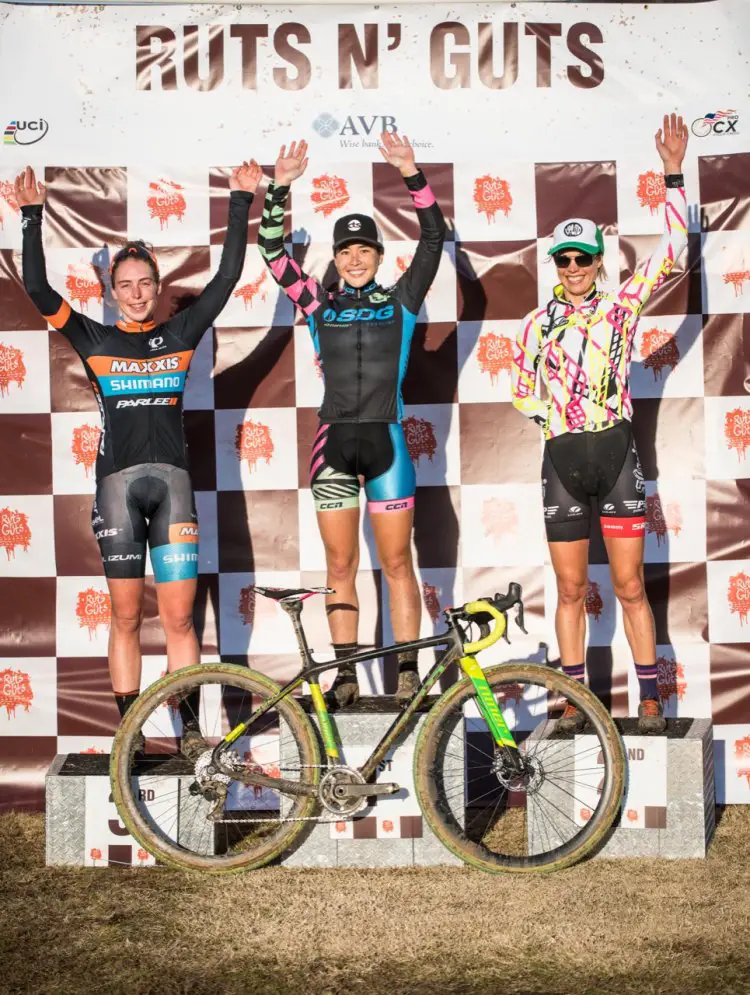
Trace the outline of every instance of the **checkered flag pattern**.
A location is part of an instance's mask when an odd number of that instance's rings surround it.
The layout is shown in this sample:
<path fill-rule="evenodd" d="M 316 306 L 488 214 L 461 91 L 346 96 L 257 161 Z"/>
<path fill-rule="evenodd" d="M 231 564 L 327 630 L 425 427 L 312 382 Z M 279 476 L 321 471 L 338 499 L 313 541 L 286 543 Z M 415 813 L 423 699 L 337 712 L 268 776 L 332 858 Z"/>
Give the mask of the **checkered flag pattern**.
<path fill-rule="evenodd" d="M 583 211 L 605 230 L 605 266 L 613 284 L 626 278 L 660 238 L 664 185 L 652 162 L 605 162 L 428 164 L 424 170 L 451 226 L 440 269 L 420 315 L 404 389 L 406 436 L 418 477 L 414 546 L 423 598 L 422 635 L 441 627 L 441 608 L 502 589 L 513 579 L 523 584 L 529 633 L 484 654 L 484 663 L 513 658 L 554 660 L 555 585 L 544 538 L 540 482 L 542 433 L 511 406 L 509 387 L 512 347 L 521 317 L 550 295 L 555 273 L 545 257 L 555 223 Z M 750 295 L 750 153 L 692 159 L 685 173 L 691 224 L 688 249 L 640 319 L 633 352 L 634 431 L 647 483 L 646 581 L 657 625 L 659 685 L 667 714 L 714 718 L 719 800 L 750 802 L 750 399 L 747 392 Z M 110 606 L 90 518 L 100 421 L 94 397 L 75 351 L 35 312 L 20 283 L 21 224 L 8 172 L 0 176 L 0 808 L 43 806 L 43 774 L 56 752 L 108 751 L 117 721 L 106 661 Z M 250 585 L 323 584 L 326 564 L 306 475 L 323 384 L 306 327 L 274 285 L 256 246 L 263 194 L 252 205 L 245 267 L 236 292 L 196 352 L 185 397 L 185 420 L 201 533 L 197 621 L 204 658 L 246 663 L 280 680 L 298 668 L 292 628 L 273 603 L 251 597 Z M 128 237 L 143 237 L 154 244 L 165 283 L 157 319 L 166 317 L 203 287 L 217 264 L 226 225 L 228 168 L 147 171 L 142 167 L 46 167 L 49 196 L 44 231 L 50 282 L 78 309 L 108 323 L 116 318 L 107 282 L 109 254 Z M 409 262 L 419 233 L 407 192 L 391 166 L 318 161 L 294 186 L 285 218 L 288 245 L 308 271 L 331 283 L 331 232 L 337 216 L 353 211 L 373 213 L 387 240 L 381 282 L 394 281 Z M 599 534 L 592 538 L 587 610 L 589 681 L 618 716 L 635 711 L 638 689 Z M 366 519 L 363 515 L 360 597 L 362 643 L 389 640 L 388 597 Z M 152 576 L 148 577 L 143 631 L 144 687 L 167 669 Z M 320 655 L 331 651 L 322 600 L 304 609 L 310 643 Z M 393 690 L 393 664 L 362 668 L 364 690 Z"/>

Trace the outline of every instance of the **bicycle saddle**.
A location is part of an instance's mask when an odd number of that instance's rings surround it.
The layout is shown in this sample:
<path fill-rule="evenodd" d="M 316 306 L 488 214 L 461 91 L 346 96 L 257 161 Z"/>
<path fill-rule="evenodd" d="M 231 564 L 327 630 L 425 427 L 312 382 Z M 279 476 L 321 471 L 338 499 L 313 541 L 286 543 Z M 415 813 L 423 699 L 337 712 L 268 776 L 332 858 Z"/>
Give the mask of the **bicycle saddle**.
<path fill-rule="evenodd" d="M 255 592 L 278 602 L 288 602 L 301 601 L 315 594 L 324 594 L 335 593 L 334 590 L 326 587 L 318 587 L 295 589 L 289 589 L 269 587 L 255 585 L 251 588 Z"/>

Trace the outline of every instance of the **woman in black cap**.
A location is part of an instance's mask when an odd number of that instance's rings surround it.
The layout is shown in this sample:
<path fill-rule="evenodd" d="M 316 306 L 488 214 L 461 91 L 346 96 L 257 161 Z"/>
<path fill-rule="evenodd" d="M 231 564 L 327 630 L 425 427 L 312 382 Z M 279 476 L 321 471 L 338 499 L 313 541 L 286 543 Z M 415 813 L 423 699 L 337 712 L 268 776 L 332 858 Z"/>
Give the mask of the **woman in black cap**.
<path fill-rule="evenodd" d="M 383 257 L 383 239 L 374 219 L 364 214 L 351 214 L 336 220 L 333 235 L 334 264 L 341 280 L 340 288 L 329 291 L 302 270 L 284 248 L 283 216 L 290 184 L 306 171 L 307 142 L 301 141 L 280 149 L 273 182 L 268 189 L 259 236 L 259 248 L 278 284 L 305 316 L 323 372 L 325 392 L 311 460 L 310 477 L 320 531 L 326 551 L 328 585 L 337 592 L 326 600 L 332 641 L 337 658 L 349 656 L 357 651 L 358 605 L 355 583 L 359 559 L 359 477 L 363 478 L 380 565 L 389 587 L 392 626 L 397 643 L 417 639 L 420 620 L 420 597 L 413 566 L 410 543 L 414 512 L 415 474 L 400 423 L 403 413 L 401 390 L 417 315 L 438 270 L 445 232 L 444 219 L 425 177 L 415 164 L 413 150 L 406 136 L 385 132 L 381 135 L 383 158 L 399 170 L 415 205 L 420 225 L 420 239 L 412 263 L 393 287 L 383 288 L 375 278 Z M 340 668 L 328 700 L 336 707 L 354 702 L 360 695 L 354 666 Z M 416 653 L 399 653 L 398 698 L 407 700 L 418 683 Z"/>

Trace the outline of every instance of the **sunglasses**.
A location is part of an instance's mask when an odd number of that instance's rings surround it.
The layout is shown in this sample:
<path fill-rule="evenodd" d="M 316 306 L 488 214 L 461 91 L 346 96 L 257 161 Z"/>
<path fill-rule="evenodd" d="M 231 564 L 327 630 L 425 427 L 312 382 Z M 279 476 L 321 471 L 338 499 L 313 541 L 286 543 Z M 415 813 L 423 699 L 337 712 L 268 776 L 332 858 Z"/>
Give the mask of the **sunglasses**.
<path fill-rule="evenodd" d="M 589 253 L 581 253 L 573 257 L 567 256 L 560 252 L 553 255 L 553 259 L 558 269 L 567 269 L 573 260 L 579 268 L 591 266 L 594 260 L 594 256 Z"/>

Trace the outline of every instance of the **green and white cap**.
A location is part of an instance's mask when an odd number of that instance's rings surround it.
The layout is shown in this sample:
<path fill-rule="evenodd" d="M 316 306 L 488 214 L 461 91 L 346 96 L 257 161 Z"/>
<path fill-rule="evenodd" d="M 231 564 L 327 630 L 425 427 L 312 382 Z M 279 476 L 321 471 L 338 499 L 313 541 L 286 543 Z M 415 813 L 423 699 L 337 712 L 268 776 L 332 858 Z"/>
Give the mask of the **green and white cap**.
<path fill-rule="evenodd" d="M 602 232 L 592 220 L 578 218 L 571 218 L 562 222 L 555 227 L 553 234 L 553 244 L 548 253 L 550 255 L 563 250 L 575 248 L 593 255 L 604 253 L 604 242 Z"/>

